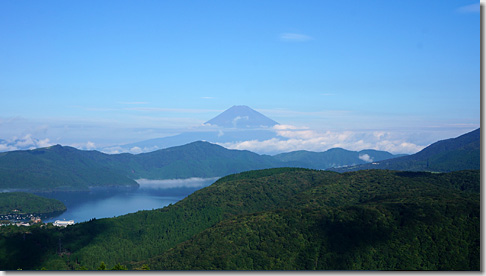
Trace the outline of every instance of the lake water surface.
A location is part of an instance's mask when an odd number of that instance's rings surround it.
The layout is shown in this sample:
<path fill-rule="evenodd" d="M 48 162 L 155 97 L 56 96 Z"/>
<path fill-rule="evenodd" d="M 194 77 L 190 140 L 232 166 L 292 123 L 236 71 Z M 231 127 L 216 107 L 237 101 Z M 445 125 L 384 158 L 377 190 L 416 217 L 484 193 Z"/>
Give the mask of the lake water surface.
<path fill-rule="evenodd" d="M 67 192 L 35 193 L 41 196 L 60 200 L 66 205 L 67 211 L 55 217 L 42 220 L 45 222 L 53 222 L 56 220 L 74 220 L 75 223 L 87 221 L 93 218 L 102 218 L 113 217 L 136 212 L 140 210 L 149 210 L 161 208 L 177 202 L 197 190 L 210 185 L 219 178 L 215 178 L 199 178 L 164 180 L 147 180 L 143 179 L 137 180 L 140 186 L 138 189 L 125 189 L 115 188 L 93 189 L 89 192 Z"/>

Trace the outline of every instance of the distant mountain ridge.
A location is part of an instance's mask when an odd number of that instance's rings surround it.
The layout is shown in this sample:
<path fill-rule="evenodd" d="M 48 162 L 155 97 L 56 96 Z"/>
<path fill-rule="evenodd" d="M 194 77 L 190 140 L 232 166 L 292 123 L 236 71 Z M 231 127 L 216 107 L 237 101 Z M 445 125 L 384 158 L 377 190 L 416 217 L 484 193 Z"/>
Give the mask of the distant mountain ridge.
<path fill-rule="evenodd" d="M 186 145 L 168 148 L 153 152 L 139 154 L 133 156 L 134 164 L 134 173 L 132 177 L 138 178 L 165 179 L 199 177 L 217 177 L 248 170 L 279 167 L 285 165 L 273 159 L 271 156 L 261 155 L 249 151 L 235 150 L 230 150 L 220 146 L 207 142 L 197 141 Z"/>
<path fill-rule="evenodd" d="M 292 165 L 313 169 L 327 169 L 333 167 L 337 167 L 355 165 L 361 164 L 393 158 L 404 155 L 394 155 L 388 152 L 373 150 L 351 151 L 340 148 L 335 148 L 322 152 L 300 151 L 278 154 L 273 157 L 282 162 L 291 162 Z"/>
<path fill-rule="evenodd" d="M 480 128 L 457 137 L 444 140 L 434 143 L 415 154 L 386 160 L 386 161 L 341 168 L 334 168 L 330 170 L 339 172 L 343 172 L 370 169 L 380 169 L 408 171 L 422 171 L 445 172 L 464 170 L 480 170 Z"/>
<path fill-rule="evenodd" d="M 247 151 L 229 150 L 217 145 L 199 141 L 182 146 L 165 149 L 153 152 L 135 155 L 126 153 L 110 155 L 95 151 L 84 151 L 73 148 L 57 145 L 46 148 L 24 151 L 16 151 L 0 153 L 0 189 L 30 189 L 46 191 L 53 190 L 86 190 L 97 185 L 103 187 L 114 186 L 139 187 L 134 179 L 144 178 L 149 179 L 165 179 L 199 177 L 216 177 L 248 170 L 277 167 L 282 166 L 281 162 L 275 161 L 271 156 L 263 156 Z"/>
<path fill-rule="evenodd" d="M 273 138 L 277 135 L 272 131 L 261 129 L 217 129 L 219 130 L 186 132 L 177 135 L 160 138 L 156 138 L 114 147 L 105 148 L 103 151 L 109 153 L 118 153 L 117 150 L 121 150 L 123 152 L 128 152 L 136 154 L 150 152 L 171 147 L 180 146 L 197 141 L 205 141 L 213 143 L 227 143 L 236 141 L 259 140 L 268 140 Z"/>
<path fill-rule="evenodd" d="M 86 190 L 93 186 L 115 186 L 138 187 L 138 184 L 124 174 L 123 167 L 118 165 L 119 163 L 108 155 L 95 151 L 84 151 L 69 147 L 65 147 L 58 145 L 50 147 L 24 151 L 13 151 L 0 153 L 0 190 L 5 189 L 19 189 L 17 190 L 31 189 L 40 191 L 63 190 Z"/>
<path fill-rule="evenodd" d="M 413 155 L 397 157 L 387 152 L 373 150 L 353 151 L 337 148 L 322 152 L 296 151 L 272 156 L 259 154 L 244 150 L 231 150 L 212 143 L 200 141 L 156 151 L 138 154 L 107 154 L 96 151 L 85 151 L 59 145 L 34 150 L 6 152 L 0 153 L 0 189 L 30 189 L 46 191 L 55 190 L 86 190 L 94 186 L 108 187 L 112 186 L 137 187 L 136 179 L 167 179 L 199 177 L 218 177 L 250 170 L 284 167 L 298 167 L 322 170 L 337 167 L 329 170 L 341 172 L 368 169 L 377 169 L 445 172 L 480 168 L 480 129 L 456 138 L 440 141 Z"/>
<path fill-rule="evenodd" d="M 343 149 L 333 149 L 323 153 L 307 152 L 293 152 L 275 156 L 261 155 L 245 150 L 230 150 L 218 145 L 207 142 L 197 141 L 185 145 L 139 154 L 107 154 L 96 151 L 84 151 L 69 147 L 57 145 L 46 148 L 24 151 L 16 151 L 0 153 L 0 189 L 30 189 L 46 191 L 55 190 L 85 190 L 95 186 L 107 187 L 112 186 L 137 187 L 136 179 L 144 178 L 149 179 L 169 179 L 199 177 L 205 178 L 218 177 L 250 170 L 283 167 L 300 167 L 316 169 L 325 169 L 335 164 L 348 165 L 365 163 L 367 159 L 376 160 L 394 156 L 389 153 L 369 150 L 360 152 L 347 151 Z"/>

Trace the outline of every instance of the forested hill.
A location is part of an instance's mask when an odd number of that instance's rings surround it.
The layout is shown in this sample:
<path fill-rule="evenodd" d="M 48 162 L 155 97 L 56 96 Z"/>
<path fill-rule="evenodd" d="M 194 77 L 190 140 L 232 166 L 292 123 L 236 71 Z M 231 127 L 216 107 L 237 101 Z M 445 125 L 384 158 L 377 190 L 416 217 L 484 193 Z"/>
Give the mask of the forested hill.
<path fill-rule="evenodd" d="M 370 169 L 382 169 L 408 171 L 421 171 L 444 172 L 463 170 L 480 170 L 480 129 L 475 130 L 458 137 L 440 141 L 432 144 L 421 151 L 412 155 L 385 160 L 380 162 L 376 162 L 354 166 L 329 169 L 338 172 L 343 172 Z"/>
<path fill-rule="evenodd" d="M 284 163 L 274 159 L 270 156 L 257 154 L 246 150 L 232 150 L 207 142 L 198 141 L 181 146 L 173 147 L 148 153 L 144 153 L 132 156 L 132 162 L 129 167 L 134 171 L 131 177 L 136 178 L 165 179 L 179 178 L 200 177 L 216 177 L 223 176 L 244 171 L 268 168 L 272 168 L 284 166 Z"/>
<path fill-rule="evenodd" d="M 25 189 L 46 191 L 53 190 L 86 190 L 92 186 L 123 186 L 134 187 L 138 185 L 134 180 L 142 178 L 151 179 L 166 179 L 200 177 L 218 177 L 244 171 L 269 168 L 284 167 L 328 168 L 332 164 L 355 164 L 364 163 L 358 152 L 351 152 L 340 149 L 330 150 L 322 154 L 309 152 L 301 153 L 291 153 L 276 157 L 265 155 L 260 155 L 246 150 L 231 150 L 211 143 L 198 141 L 181 146 L 135 155 L 126 153 L 109 155 L 96 151 L 84 151 L 73 148 L 58 145 L 46 148 L 24 151 L 16 151 L 0 153 L 0 189 Z M 367 158 L 379 158 L 379 156 L 393 156 L 389 153 L 374 151 L 368 151 Z"/>
<path fill-rule="evenodd" d="M 29 214 L 44 214 L 58 212 L 62 212 L 66 210 L 66 206 L 60 201 L 55 199 L 50 199 L 39 196 L 33 194 L 20 192 L 11 192 L 7 193 L 0 193 L 0 215 L 9 215 L 16 214 L 20 215 Z"/>
<path fill-rule="evenodd" d="M 137 183 L 126 175 L 122 162 L 115 160 L 108 155 L 95 151 L 83 151 L 70 147 L 65 147 L 57 145 L 52 147 L 23 151 L 13 151 L 0 153 L 0 189 L 23 189 L 43 191 L 58 190 L 86 190 L 91 186 L 119 186 L 138 187 Z M 121 159 L 126 156 L 120 156 Z"/>
<path fill-rule="evenodd" d="M 30 229 L 30 235 L 23 235 L 22 229 L 1 233 L 0 242 L 4 250 L 0 252 L 0 269 L 97 269 L 103 262 L 108 269 L 119 264 L 130 269 L 185 270 L 398 270 L 480 270 L 480 264 L 480 171 L 465 171 L 449 173 L 403 172 L 372 170 L 340 174 L 335 172 L 288 168 L 279 168 L 240 173 L 221 178 L 215 183 L 192 194 L 180 202 L 158 210 L 143 211 L 115 218 L 95 220 L 61 229 Z"/>
<path fill-rule="evenodd" d="M 189 144 L 148 153 L 134 155 L 125 153 L 110 155 L 95 151 L 84 151 L 58 145 L 46 148 L 24 151 L 16 151 L 0 153 L 0 189 L 25 189 L 46 191 L 53 190 L 86 190 L 92 186 L 120 186 L 137 187 L 135 180 L 140 178 L 153 179 L 165 179 L 199 177 L 217 177 L 249 170 L 268 168 L 281 167 L 284 163 L 267 156 L 240 150 L 229 150 L 217 145 L 204 142 L 194 142 Z"/>

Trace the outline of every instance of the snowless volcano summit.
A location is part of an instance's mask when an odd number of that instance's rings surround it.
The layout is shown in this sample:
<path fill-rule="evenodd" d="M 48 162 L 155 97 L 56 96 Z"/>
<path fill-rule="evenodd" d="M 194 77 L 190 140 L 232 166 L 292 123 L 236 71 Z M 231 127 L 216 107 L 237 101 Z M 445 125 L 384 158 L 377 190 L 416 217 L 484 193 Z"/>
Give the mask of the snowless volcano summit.
<path fill-rule="evenodd" d="M 235 105 L 225 111 L 219 115 L 205 123 L 206 124 L 214 125 L 226 128 L 240 128 L 244 129 L 249 128 L 265 128 L 272 127 L 278 124 L 277 122 L 254 110 L 247 106 L 241 105 L 239 106 Z"/>

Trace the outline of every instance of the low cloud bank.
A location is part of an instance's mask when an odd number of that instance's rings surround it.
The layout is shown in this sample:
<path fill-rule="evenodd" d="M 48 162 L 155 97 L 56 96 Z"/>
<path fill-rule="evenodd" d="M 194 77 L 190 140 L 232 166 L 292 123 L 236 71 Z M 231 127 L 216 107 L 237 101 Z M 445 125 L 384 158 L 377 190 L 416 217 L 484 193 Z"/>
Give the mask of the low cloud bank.
<path fill-rule="evenodd" d="M 184 188 L 200 188 L 208 186 L 215 182 L 220 177 L 206 178 L 201 178 L 193 177 L 195 178 L 179 179 L 157 180 L 139 179 L 135 181 L 140 185 L 140 189 L 161 189 Z"/>
<path fill-rule="evenodd" d="M 230 149 L 247 150 L 263 154 L 271 154 L 301 150 L 306 150 L 319 152 L 334 148 L 343 148 L 349 150 L 357 151 L 367 149 L 381 150 L 396 154 L 412 154 L 421 150 L 425 147 L 411 142 L 407 141 L 407 137 L 389 132 L 378 131 L 368 132 L 359 132 L 351 131 L 333 132 L 329 131 L 321 132 L 302 127 L 287 125 L 276 125 L 273 129 L 276 133 L 278 137 L 262 141 L 256 140 L 223 143 L 219 143 L 220 145 Z M 365 155 L 363 160 L 367 162 Z"/>

